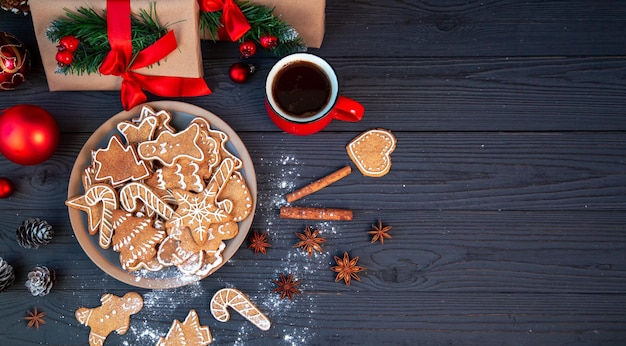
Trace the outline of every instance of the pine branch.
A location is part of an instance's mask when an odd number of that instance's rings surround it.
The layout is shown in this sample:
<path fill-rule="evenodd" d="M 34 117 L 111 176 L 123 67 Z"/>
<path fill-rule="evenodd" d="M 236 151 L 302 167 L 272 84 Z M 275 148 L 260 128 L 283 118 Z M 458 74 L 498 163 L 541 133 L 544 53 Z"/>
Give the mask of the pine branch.
<path fill-rule="evenodd" d="M 247 1 L 236 1 L 242 12 L 252 27 L 239 41 L 251 40 L 260 44 L 260 38 L 264 35 L 271 35 L 277 37 L 278 41 L 278 46 L 272 50 L 274 54 L 279 56 L 306 49 L 304 43 L 295 30 L 279 17 L 274 16 L 273 9 L 263 6 L 257 6 L 246 0 Z M 215 41 L 218 37 L 218 30 L 221 25 L 222 10 L 213 12 L 200 12 L 200 28 L 202 32 L 208 32 L 211 38 Z"/>
<path fill-rule="evenodd" d="M 81 42 L 74 54 L 74 59 L 72 64 L 59 67 L 58 72 L 66 74 L 71 74 L 96 73 L 110 50 L 107 32 L 106 12 L 104 9 L 100 15 L 92 8 L 79 7 L 75 12 L 65 8 L 66 15 L 52 22 L 46 33 L 48 39 L 56 44 L 62 37 L 73 35 Z M 151 4 L 149 11 L 142 9 L 139 14 L 131 16 L 132 45 L 133 58 L 139 52 L 152 44 L 167 33 L 167 27 L 159 23 L 156 12 L 156 5 Z"/>

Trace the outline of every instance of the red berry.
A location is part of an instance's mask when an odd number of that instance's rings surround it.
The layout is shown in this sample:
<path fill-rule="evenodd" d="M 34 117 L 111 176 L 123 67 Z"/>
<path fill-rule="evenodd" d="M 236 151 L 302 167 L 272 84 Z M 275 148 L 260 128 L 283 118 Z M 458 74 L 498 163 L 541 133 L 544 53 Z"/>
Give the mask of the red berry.
<path fill-rule="evenodd" d="M 270 35 L 264 35 L 259 38 L 259 41 L 262 47 L 269 50 L 275 48 L 278 44 L 278 40 L 276 36 Z"/>
<path fill-rule="evenodd" d="M 78 46 L 80 41 L 74 36 L 73 35 L 69 35 L 61 38 L 59 42 L 59 45 L 68 51 L 73 52 L 77 49 Z"/>
<path fill-rule="evenodd" d="M 248 58 L 252 56 L 256 53 L 256 44 L 252 41 L 244 41 L 244 42 L 240 44 L 239 49 L 242 57 L 244 58 Z"/>
<path fill-rule="evenodd" d="M 62 50 L 64 51 L 59 51 L 56 55 L 56 59 L 59 64 L 66 65 L 70 65 L 73 61 L 74 55 L 73 57 L 73 52 L 68 51 L 66 50 Z"/>

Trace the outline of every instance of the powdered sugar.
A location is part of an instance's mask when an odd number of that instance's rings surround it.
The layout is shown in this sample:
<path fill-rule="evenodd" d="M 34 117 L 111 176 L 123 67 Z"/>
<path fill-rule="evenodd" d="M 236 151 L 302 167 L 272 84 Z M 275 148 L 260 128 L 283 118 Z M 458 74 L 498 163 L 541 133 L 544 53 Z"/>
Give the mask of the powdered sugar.
<path fill-rule="evenodd" d="M 215 344 L 227 342 L 234 345 L 246 345 L 264 338 L 271 339 L 280 345 L 305 345 L 314 341 L 315 335 L 313 325 L 318 308 L 315 295 L 306 293 L 314 290 L 315 283 L 307 279 L 322 271 L 328 271 L 328 263 L 333 260 L 331 253 L 322 245 L 323 252 L 314 251 L 310 258 L 303 249 L 291 248 L 298 238 L 287 236 L 301 230 L 279 230 L 285 237 L 279 236 L 275 228 L 279 217 L 275 211 L 287 203 L 284 196 L 298 187 L 297 183 L 300 176 L 298 169 L 302 164 L 292 155 L 285 154 L 271 161 L 260 159 L 261 165 L 272 168 L 263 171 L 270 171 L 266 180 L 266 188 L 258 193 L 257 204 L 256 223 L 264 226 L 272 239 L 276 248 L 288 249 L 284 253 L 274 254 L 281 258 L 281 264 L 273 270 L 272 277 L 259 281 L 254 292 L 244 292 L 250 299 L 272 322 L 271 336 L 261 331 L 251 323 L 243 322 L 233 330 L 236 334 L 233 341 L 220 334 L 220 323 L 213 321 L 202 323 L 211 326 Z M 186 306 L 193 302 L 198 302 L 198 309 L 206 309 L 214 293 L 214 289 L 205 289 L 199 280 L 185 286 L 167 290 L 150 291 L 144 294 L 144 308 L 138 316 L 144 319 L 131 324 L 131 331 L 123 338 L 125 345 L 152 345 L 168 332 L 169 326 L 155 321 L 162 321 L 164 312 L 176 310 L 180 306 Z M 303 293 L 294 296 L 294 300 L 280 298 L 280 294 L 271 291 L 277 286 L 272 281 L 278 279 L 281 274 L 292 274 L 294 279 L 301 281 L 297 288 Z M 338 225 L 330 221 L 310 223 L 311 229 L 320 229 L 319 237 L 331 239 L 338 233 Z M 211 276 L 214 285 L 230 286 L 237 283 L 227 282 L 220 275 Z M 255 265 L 263 261 L 263 257 L 255 257 L 256 261 L 247 264 Z M 239 265 L 236 256 L 229 261 L 231 266 Z M 154 273 L 141 272 L 140 277 L 152 277 Z M 297 322 L 289 318 L 298 315 Z M 283 241 L 287 244 L 277 244 Z M 278 334 L 278 339 L 273 339 Z"/>

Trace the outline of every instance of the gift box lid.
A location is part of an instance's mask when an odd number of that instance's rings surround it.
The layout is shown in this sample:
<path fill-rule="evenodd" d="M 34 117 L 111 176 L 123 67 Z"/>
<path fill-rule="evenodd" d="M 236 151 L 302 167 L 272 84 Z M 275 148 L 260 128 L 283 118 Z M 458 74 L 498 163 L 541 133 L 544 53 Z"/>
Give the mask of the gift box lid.
<path fill-rule="evenodd" d="M 168 0 L 164 1 L 150 0 L 131 0 L 131 12 L 136 15 L 141 9 L 148 10 L 154 4 L 159 22 L 175 32 L 174 33 L 179 47 L 157 64 L 134 71 L 146 75 L 197 78 L 203 76 L 203 71 L 199 30 L 199 6 L 196 0 Z M 121 77 L 100 74 L 96 73 L 80 75 L 57 73 L 56 53 L 58 52 L 57 43 L 48 40 L 46 32 L 53 21 L 66 15 L 66 9 L 74 10 L 80 7 L 90 7 L 99 12 L 106 8 L 106 0 L 30 0 L 29 3 L 36 37 L 50 91 L 71 90 L 119 90 L 122 82 Z"/>

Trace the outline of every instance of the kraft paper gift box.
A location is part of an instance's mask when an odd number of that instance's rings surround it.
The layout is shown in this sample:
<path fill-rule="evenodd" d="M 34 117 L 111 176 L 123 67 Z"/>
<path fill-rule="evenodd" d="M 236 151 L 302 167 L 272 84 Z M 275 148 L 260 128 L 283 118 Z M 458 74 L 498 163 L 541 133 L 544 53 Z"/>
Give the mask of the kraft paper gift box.
<path fill-rule="evenodd" d="M 178 47 L 157 64 L 134 71 L 143 75 L 197 78 L 203 76 L 203 72 L 199 29 L 199 6 L 196 0 L 131 0 L 131 13 L 137 15 L 141 9 L 149 11 L 151 5 L 155 5 L 156 12 L 159 22 L 174 32 L 177 41 Z M 80 7 L 91 7 L 100 15 L 106 7 L 106 0 L 30 0 L 29 3 L 36 37 L 50 91 L 71 90 L 117 90 L 121 88 L 122 78 L 115 76 L 96 73 L 76 75 L 59 73 L 55 72 L 57 68 L 56 56 L 58 43 L 49 41 L 46 36 L 46 32 L 53 21 L 66 15 L 66 8 L 74 12 Z"/>
<path fill-rule="evenodd" d="M 274 16 L 279 17 L 283 20 L 290 26 L 295 29 L 303 40 L 307 47 L 314 48 L 319 48 L 323 40 L 325 29 L 325 0 L 251 0 L 251 3 L 264 6 L 273 9 Z M 202 39 L 211 39 L 210 35 L 206 33 L 202 33 Z"/>

